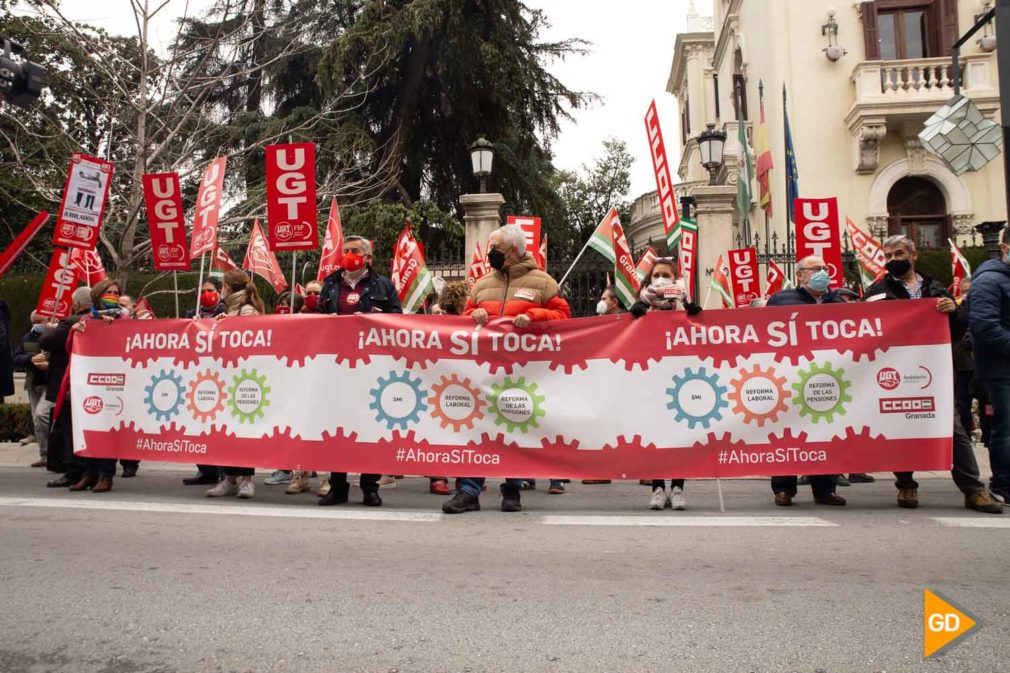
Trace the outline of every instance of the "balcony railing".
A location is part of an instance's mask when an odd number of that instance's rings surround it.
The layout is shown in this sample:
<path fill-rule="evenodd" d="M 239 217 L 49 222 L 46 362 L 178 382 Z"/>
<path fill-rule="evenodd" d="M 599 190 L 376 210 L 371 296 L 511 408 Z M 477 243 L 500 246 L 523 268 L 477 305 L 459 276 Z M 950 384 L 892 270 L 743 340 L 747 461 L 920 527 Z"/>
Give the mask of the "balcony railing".
<path fill-rule="evenodd" d="M 951 60 L 947 57 L 890 61 L 870 61 L 858 63 L 852 74 L 856 89 L 856 106 L 913 102 L 918 103 L 941 103 L 954 95 Z M 990 54 L 973 54 L 962 57 L 962 89 L 973 98 L 992 96 L 997 97 L 994 57 Z"/>

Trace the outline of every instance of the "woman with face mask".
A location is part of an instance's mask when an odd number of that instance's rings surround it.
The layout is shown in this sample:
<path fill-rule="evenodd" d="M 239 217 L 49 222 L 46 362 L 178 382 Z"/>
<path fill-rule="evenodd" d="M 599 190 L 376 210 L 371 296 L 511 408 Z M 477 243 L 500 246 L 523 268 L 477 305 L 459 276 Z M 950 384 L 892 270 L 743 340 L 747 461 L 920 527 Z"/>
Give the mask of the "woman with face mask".
<path fill-rule="evenodd" d="M 676 262 L 670 258 L 657 258 L 646 275 L 639 299 L 629 310 L 637 319 L 650 311 L 675 310 L 684 310 L 690 315 L 697 315 L 703 309 L 687 299 L 684 282 L 676 276 Z M 651 510 L 661 510 L 668 507 L 677 510 L 686 510 L 686 501 L 683 492 L 686 480 L 680 479 L 670 479 L 670 491 L 666 492 L 666 485 L 663 479 L 654 479 L 651 483 L 652 494 L 649 504 Z"/>

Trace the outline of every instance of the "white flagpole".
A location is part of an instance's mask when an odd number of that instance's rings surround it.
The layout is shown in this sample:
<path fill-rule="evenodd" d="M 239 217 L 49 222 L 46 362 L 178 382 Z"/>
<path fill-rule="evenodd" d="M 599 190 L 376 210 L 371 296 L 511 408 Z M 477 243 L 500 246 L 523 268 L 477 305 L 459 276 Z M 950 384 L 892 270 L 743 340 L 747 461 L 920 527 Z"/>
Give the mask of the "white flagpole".
<path fill-rule="evenodd" d="M 200 306 L 200 289 L 202 286 L 204 275 L 206 255 L 206 252 L 201 255 L 201 262 L 197 288 L 196 291 L 196 296 L 195 317 L 199 318 L 200 314 L 199 310 Z"/>
<path fill-rule="evenodd" d="M 592 234 L 584 245 L 580 252 L 570 266 L 561 279 L 558 283 L 559 288 L 563 285 L 568 276 L 574 268 L 577 263 L 588 247 L 590 242 L 592 239 Z M 595 236 L 595 228 L 593 234 Z"/>

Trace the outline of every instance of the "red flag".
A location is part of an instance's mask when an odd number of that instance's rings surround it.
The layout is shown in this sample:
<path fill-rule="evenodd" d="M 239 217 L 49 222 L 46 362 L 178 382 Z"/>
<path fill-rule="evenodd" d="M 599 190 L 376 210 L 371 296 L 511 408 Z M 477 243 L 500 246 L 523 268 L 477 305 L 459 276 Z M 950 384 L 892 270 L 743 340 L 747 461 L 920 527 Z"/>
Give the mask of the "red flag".
<path fill-rule="evenodd" d="M 49 316 L 60 319 L 69 315 L 72 305 L 71 296 L 77 281 L 76 272 L 72 263 L 70 252 L 62 248 L 55 248 L 51 260 L 47 274 L 37 303 L 36 310 L 40 315 Z"/>
<path fill-rule="evenodd" d="M 723 262 L 721 254 L 718 258 L 710 283 L 710 288 L 718 293 L 721 298 L 725 308 L 733 308 L 733 301 L 730 292 L 731 292 L 730 283 L 728 275 L 728 268 Z"/>
<path fill-rule="evenodd" d="M 96 245 L 114 168 L 113 164 L 98 158 L 76 153 L 72 156 L 62 200 L 55 225 L 53 242 L 54 246 L 63 246 L 93 249 Z"/>
<path fill-rule="evenodd" d="M 134 307 L 133 314 L 134 319 L 142 320 L 155 319 L 157 318 L 149 301 L 145 297 L 141 297 L 136 300 Z"/>
<path fill-rule="evenodd" d="M 526 248 L 540 266 L 540 261 L 538 257 L 541 244 L 541 218 L 525 216 L 508 216 L 506 224 L 510 225 L 514 224 L 521 227 L 526 235 Z"/>
<path fill-rule="evenodd" d="M 406 220 L 404 228 L 396 242 L 392 264 L 392 274 L 391 279 L 398 292 L 403 312 L 414 313 L 422 306 L 428 294 L 434 290 L 433 279 L 426 265 L 422 247 L 412 234 L 412 224 Z"/>
<path fill-rule="evenodd" d="M 652 100 L 645 117 L 645 124 L 650 145 L 652 162 L 657 186 L 657 190 L 668 248 L 672 250 L 677 241 L 680 218 L 677 208 L 676 199 L 673 187 L 674 183 L 666 153 L 655 100 Z"/>
<path fill-rule="evenodd" d="M 468 292 L 473 288 L 477 281 L 487 273 L 486 262 L 482 253 L 480 244 L 478 241 L 475 246 L 470 264 L 468 270 L 466 278 L 466 284 Z"/>
<path fill-rule="evenodd" d="M 266 176 L 267 216 L 270 250 L 277 251 L 316 250 L 318 243 L 316 187 L 315 145 L 310 143 L 268 145 L 265 149 L 266 159 Z"/>
<path fill-rule="evenodd" d="M 759 275 L 756 249 L 752 247 L 730 250 L 728 254 L 731 285 L 732 290 L 731 297 L 737 308 L 746 307 L 754 300 L 761 296 Z"/>
<path fill-rule="evenodd" d="M 642 254 L 636 266 L 636 274 L 640 283 L 644 281 L 652 266 L 657 257 L 657 253 L 653 247 L 649 246 Z"/>
<path fill-rule="evenodd" d="M 209 163 L 204 172 L 199 187 L 190 251 L 190 258 L 195 259 L 208 252 L 212 252 L 217 247 L 217 233 L 224 178 L 227 161 L 227 157 L 219 157 Z"/>
<path fill-rule="evenodd" d="M 546 232 L 543 236 L 539 252 L 539 264 L 541 269 L 546 271 L 547 263 L 547 252 L 548 238 Z"/>
<path fill-rule="evenodd" d="M 831 287 L 839 287 L 844 284 L 842 260 L 840 228 L 837 197 L 819 199 L 795 198 L 796 210 L 796 256 L 797 262 L 808 256 L 817 256 L 822 258 L 827 266 Z"/>
<path fill-rule="evenodd" d="M 687 301 L 694 301 L 693 293 L 695 269 L 698 239 L 698 234 L 696 226 L 687 226 L 691 224 L 690 220 L 683 220 L 681 226 L 680 254 L 679 261 L 681 274 L 685 287 Z"/>
<path fill-rule="evenodd" d="M 342 258 L 343 238 L 342 225 L 335 196 L 331 201 L 331 205 L 328 220 L 317 276 L 317 280 L 321 281 L 340 268 Z"/>
<path fill-rule="evenodd" d="M 4 251 L 0 257 L 0 277 L 2 277 L 9 269 L 35 236 L 46 223 L 51 215 L 46 211 L 42 211 L 23 229 L 15 239 Z"/>
<path fill-rule="evenodd" d="M 142 179 L 153 255 L 154 267 L 156 271 L 186 270 L 190 269 L 190 260 L 187 255 L 186 229 L 178 173 L 166 173 L 164 174 L 145 174 Z"/>
<path fill-rule="evenodd" d="M 859 266 L 861 280 L 860 287 L 860 293 L 863 286 L 868 286 L 886 274 L 884 254 L 881 244 L 868 234 L 860 229 L 851 219 L 847 218 L 846 223 L 849 235 Z"/>
<path fill-rule="evenodd" d="M 304 296 L 305 294 L 305 289 L 300 283 L 296 283 L 294 291 L 295 293 L 296 294 Z"/>
<path fill-rule="evenodd" d="M 78 248 L 73 248 L 70 253 L 70 264 L 74 269 L 78 279 L 82 281 L 88 286 L 92 286 L 108 277 L 103 264 L 96 250 L 92 249 L 86 250 Z"/>
<path fill-rule="evenodd" d="M 214 253 L 211 257 L 211 271 L 218 271 L 223 273 L 233 269 L 239 268 L 237 264 L 234 263 L 226 251 L 219 247 L 215 247 Z"/>
<path fill-rule="evenodd" d="M 271 284 L 276 292 L 280 293 L 288 286 L 275 255 L 268 247 L 266 239 L 263 233 L 258 218 L 254 223 L 243 264 L 244 268 L 261 277 Z"/>
<path fill-rule="evenodd" d="M 766 279 L 766 287 L 764 295 L 766 299 L 774 294 L 783 290 L 787 279 L 785 273 L 774 260 L 769 260 Z"/>
<path fill-rule="evenodd" d="M 756 173 L 759 185 L 759 204 L 769 217 L 773 216 L 772 199 L 770 184 L 770 173 L 773 168 L 773 158 L 768 136 L 765 118 L 763 95 L 759 101 L 760 109 L 760 116 L 755 138 L 756 162 Z"/>
<path fill-rule="evenodd" d="M 616 258 L 615 269 L 615 292 L 619 300 L 625 308 L 628 308 L 638 300 L 638 295 L 641 287 L 636 271 L 636 267 L 619 219 L 614 219 L 612 223 L 612 230 L 613 246 Z"/>
<path fill-rule="evenodd" d="M 953 282 L 951 292 L 955 299 L 962 297 L 961 286 L 963 279 L 971 276 L 971 267 L 967 260 L 952 239 L 948 239 L 951 252 L 951 258 Z"/>

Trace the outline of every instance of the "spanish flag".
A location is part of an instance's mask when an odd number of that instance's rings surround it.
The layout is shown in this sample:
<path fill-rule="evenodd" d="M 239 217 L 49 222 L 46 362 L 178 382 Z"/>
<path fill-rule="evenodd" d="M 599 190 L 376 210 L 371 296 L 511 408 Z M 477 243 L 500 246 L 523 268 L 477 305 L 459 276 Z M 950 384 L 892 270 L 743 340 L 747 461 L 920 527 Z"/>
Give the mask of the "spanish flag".
<path fill-rule="evenodd" d="M 757 156 L 756 163 L 756 174 L 759 185 L 759 205 L 770 218 L 773 214 L 770 185 L 770 173 L 773 167 L 773 159 L 769 144 L 765 119 L 763 92 L 763 82 L 759 85 L 760 97 L 760 117 L 756 137 L 755 148 Z"/>

